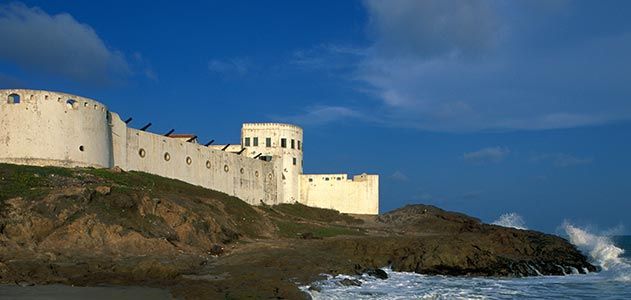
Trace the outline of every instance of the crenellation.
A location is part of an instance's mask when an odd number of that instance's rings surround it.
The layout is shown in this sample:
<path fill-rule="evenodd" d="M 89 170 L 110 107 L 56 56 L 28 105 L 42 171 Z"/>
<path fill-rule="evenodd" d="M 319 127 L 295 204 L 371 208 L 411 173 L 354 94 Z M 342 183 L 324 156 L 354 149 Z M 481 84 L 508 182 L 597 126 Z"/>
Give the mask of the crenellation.
<path fill-rule="evenodd" d="M 89 98 L 58 92 L 18 89 L 0 89 L 0 116 L 0 162 L 45 166 L 110 168 L 116 166 L 126 170 L 140 171 L 180 180 L 235 196 L 253 205 L 261 204 L 300 203 L 313 206 L 336 209 L 342 212 L 362 214 L 378 214 L 378 176 L 362 174 L 349 179 L 347 174 L 327 174 L 303 175 L 303 129 L 296 125 L 279 123 L 246 123 L 242 126 L 240 144 L 200 145 L 195 135 L 181 134 L 166 136 L 128 127 L 118 114 L 108 111 L 106 106 Z"/>

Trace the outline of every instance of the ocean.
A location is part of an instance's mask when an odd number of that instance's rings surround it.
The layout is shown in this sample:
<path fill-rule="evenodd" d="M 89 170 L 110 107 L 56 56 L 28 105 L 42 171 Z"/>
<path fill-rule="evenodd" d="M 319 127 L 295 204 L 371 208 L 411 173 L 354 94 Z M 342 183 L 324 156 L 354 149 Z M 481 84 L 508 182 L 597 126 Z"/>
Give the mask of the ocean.
<path fill-rule="evenodd" d="M 444 276 L 430 276 L 404 272 L 396 272 L 384 267 L 389 276 L 385 281 L 366 276 L 357 277 L 345 275 L 327 275 L 328 279 L 316 283 L 321 291 L 309 291 L 309 285 L 300 287 L 315 299 L 631 299 L 631 236 L 600 236 L 566 223 L 564 227 L 568 240 L 578 247 L 589 258 L 592 263 L 601 267 L 602 272 L 586 274 L 568 274 L 564 276 L 544 276 L 520 278 L 460 277 Z M 356 279 L 361 282 L 361 286 L 346 286 L 340 283 L 344 279 Z"/>

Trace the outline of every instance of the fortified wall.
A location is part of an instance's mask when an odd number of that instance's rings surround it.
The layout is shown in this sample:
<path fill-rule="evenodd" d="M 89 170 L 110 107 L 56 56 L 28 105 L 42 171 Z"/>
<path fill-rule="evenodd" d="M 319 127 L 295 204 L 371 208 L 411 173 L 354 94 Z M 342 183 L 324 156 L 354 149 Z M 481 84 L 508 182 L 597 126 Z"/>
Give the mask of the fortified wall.
<path fill-rule="evenodd" d="M 362 174 L 349 180 L 346 174 L 320 175 L 303 175 L 303 130 L 295 125 L 275 123 L 245 123 L 242 128 L 240 145 L 200 145 L 194 136 L 180 135 L 161 135 L 130 127 L 115 113 L 109 111 L 105 105 L 90 99 L 64 93 L 45 91 L 17 89 L 0 90 L 0 162 L 44 166 L 108 168 L 117 166 L 125 170 L 140 171 L 180 180 L 235 196 L 253 205 L 261 204 L 300 203 L 310 206 L 335 209 L 343 213 L 378 214 L 378 176 Z"/>

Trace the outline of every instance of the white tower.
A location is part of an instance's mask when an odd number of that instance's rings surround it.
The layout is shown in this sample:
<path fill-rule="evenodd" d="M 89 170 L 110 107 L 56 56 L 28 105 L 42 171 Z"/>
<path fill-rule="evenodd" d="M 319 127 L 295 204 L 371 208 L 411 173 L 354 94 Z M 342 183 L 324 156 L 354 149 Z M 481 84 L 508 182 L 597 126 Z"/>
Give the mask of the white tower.
<path fill-rule="evenodd" d="M 247 155 L 251 157 L 257 156 L 261 159 L 270 161 L 275 164 L 276 175 L 278 182 L 278 201 L 281 203 L 292 203 L 300 201 L 300 176 L 303 172 L 303 129 L 295 125 L 276 123 L 246 123 L 242 125 L 241 140 L 242 147 L 247 148 Z"/>

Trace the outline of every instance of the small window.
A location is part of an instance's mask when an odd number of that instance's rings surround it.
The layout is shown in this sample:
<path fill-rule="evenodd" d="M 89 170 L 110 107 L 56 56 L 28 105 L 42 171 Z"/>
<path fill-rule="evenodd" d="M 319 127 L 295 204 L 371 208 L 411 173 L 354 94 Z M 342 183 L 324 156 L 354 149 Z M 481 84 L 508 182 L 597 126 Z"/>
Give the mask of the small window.
<path fill-rule="evenodd" d="M 192 160 L 191 157 L 186 157 L 186 161 L 187 165 L 191 165 L 192 164 Z"/>
<path fill-rule="evenodd" d="M 301 142 L 299 139 L 297 142 L 297 149 L 300 150 L 301 150 Z"/>
<path fill-rule="evenodd" d="M 271 147 L 272 145 L 271 138 L 269 137 L 267 137 L 265 141 L 265 146 L 267 147 Z"/>
<path fill-rule="evenodd" d="M 327 177 L 326 176 L 325 181 L 329 181 L 329 178 Z"/>
<path fill-rule="evenodd" d="M 244 174 L 244 168 L 241 168 L 240 171 L 241 174 Z"/>
<path fill-rule="evenodd" d="M 84 150 L 84 146 L 82 145 L 81 146 L 80 144 L 79 149 L 82 153 Z"/>
<path fill-rule="evenodd" d="M 309 182 L 313 182 L 313 179 L 311 178 L 309 178 Z"/>
<path fill-rule="evenodd" d="M 208 159 L 206 162 L 206 166 L 209 170 L 211 167 L 211 163 Z"/>
<path fill-rule="evenodd" d="M 255 171 L 255 177 L 257 177 L 258 179 L 259 175 L 259 171 L 257 171 L 259 170 Z"/>
<path fill-rule="evenodd" d="M 250 145 L 250 138 L 248 137 L 247 136 L 244 140 L 244 146 L 249 147 Z"/>
<path fill-rule="evenodd" d="M 226 165 L 224 165 L 224 171 L 227 172 L 229 171 L 229 167 L 226 163 Z"/>
<path fill-rule="evenodd" d="M 340 181 L 341 181 L 341 177 L 337 177 L 337 180 Z"/>
<path fill-rule="evenodd" d="M 145 150 L 141 148 L 139 151 L 139 156 L 143 158 L 146 156 L 146 152 Z"/>
<path fill-rule="evenodd" d="M 167 151 L 164 155 L 164 160 L 166 161 L 170 161 L 170 157 L 171 158 L 169 153 Z"/>
<path fill-rule="evenodd" d="M 291 139 L 291 149 L 295 149 L 295 140 L 293 139 Z"/>
<path fill-rule="evenodd" d="M 294 156 L 293 161 L 293 165 L 296 165 L 297 161 L 297 160 Z"/>
<path fill-rule="evenodd" d="M 285 138 L 281 138 L 281 146 L 282 148 L 286 148 L 287 146 L 287 139 Z"/>
<path fill-rule="evenodd" d="M 76 105 L 75 105 L 77 101 L 73 99 L 69 99 L 66 101 L 66 105 L 71 109 L 75 109 L 76 107 Z"/>
<path fill-rule="evenodd" d="M 10 94 L 8 97 L 8 104 L 19 104 L 20 102 L 20 96 L 17 94 Z"/>
<path fill-rule="evenodd" d="M 258 147 L 258 137 L 253 137 L 253 141 L 252 142 L 254 147 Z"/>

